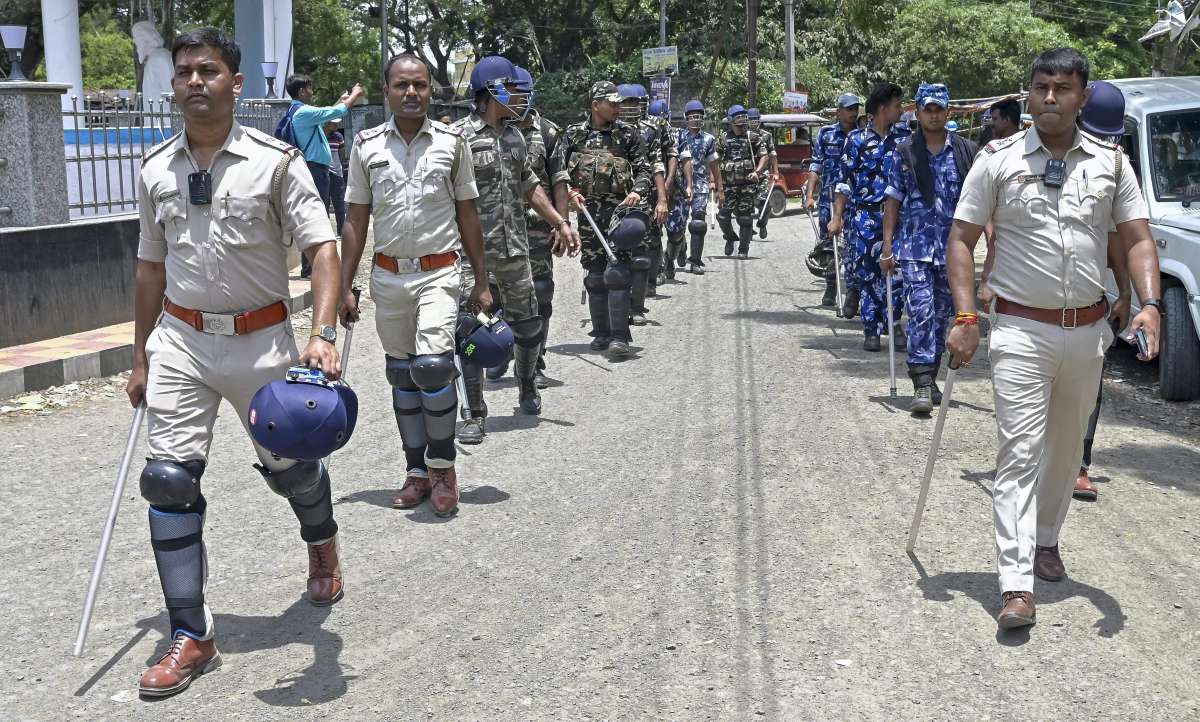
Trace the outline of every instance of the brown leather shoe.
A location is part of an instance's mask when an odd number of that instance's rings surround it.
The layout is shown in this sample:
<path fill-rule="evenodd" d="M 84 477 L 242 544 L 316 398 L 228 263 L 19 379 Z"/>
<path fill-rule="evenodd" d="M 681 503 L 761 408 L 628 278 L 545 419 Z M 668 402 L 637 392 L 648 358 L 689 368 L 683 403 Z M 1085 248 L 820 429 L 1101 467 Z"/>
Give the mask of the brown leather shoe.
<path fill-rule="evenodd" d="M 310 603 L 315 606 L 329 606 L 339 601 L 343 596 L 343 581 L 337 547 L 337 536 L 322 544 L 308 544 L 309 566 L 307 588 Z"/>
<path fill-rule="evenodd" d="M 1073 493 L 1073 497 L 1080 500 L 1095 501 L 1098 496 L 1098 491 L 1094 485 L 1090 482 L 1086 468 L 1081 468 L 1075 482 Z"/>
<path fill-rule="evenodd" d="M 432 483 L 428 476 L 424 476 L 409 474 L 401 490 L 393 499 L 393 508 L 407 509 L 417 507 L 430 495 Z"/>
<path fill-rule="evenodd" d="M 170 649 L 152 666 L 144 672 L 139 681 L 139 693 L 146 697 L 166 697 L 181 692 L 189 686 L 194 678 L 218 668 L 222 661 L 215 645 L 215 640 L 198 641 L 180 631 L 176 633 Z"/>
<path fill-rule="evenodd" d="M 1058 545 L 1047 547 L 1035 546 L 1034 574 L 1040 579 L 1051 582 L 1061 581 L 1066 575 L 1065 568 L 1059 553 Z"/>
<path fill-rule="evenodd" d="M 1002 594 L 1003 605 L 997 618 L 999 629 L 1012 629 L 1035 624 L 1036 618 L 1034 600 L 1032 592 L 1018 591 L 1007 591 Z"/>
<path fill-rule="evenodd" d="M 448 517 L 454 515 L 458 509 L 459 496 L 456 473 L 454 467 L 442 468 L 436 468 L 430 467 L 429 472 L 433 485 L 430 500 L 435 514 L 440 517 Z"/>

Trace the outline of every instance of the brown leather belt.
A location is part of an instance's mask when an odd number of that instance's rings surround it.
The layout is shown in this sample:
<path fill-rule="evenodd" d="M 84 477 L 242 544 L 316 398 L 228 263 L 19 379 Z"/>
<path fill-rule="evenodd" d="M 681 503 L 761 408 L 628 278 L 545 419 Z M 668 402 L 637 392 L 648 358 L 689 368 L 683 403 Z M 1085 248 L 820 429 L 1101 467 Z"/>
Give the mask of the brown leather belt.
<path fill-rule="evenodd" d="M 222 335 L 245 335 L 281 323 L 288 318 L 288 306 L 281 300 L 265 307 L 252 311 L 233 314 L 224 314 L 208 313 L 179 306 L 169 299 L 164 299 L 164 310 L 171 315 L 183 321 L 198 331 Z"/>
<path fill-rule="evenodd" d="M 403 273 L 425 272 L 451 266 L 457 262 L 459 257 L 457 252 L 451 251 L 442 253 L 428 255 L 415 259 L 399 259 L 379 253 L 374 255 L 374 264 L 393 273 Z M 403 270 L 400 266 L 404 264 Z"/>
<path fill-rule="evenodd" d="M 997 313 L 1016 316 L 1033 320 L 1067 329 L 1090 325 L 1105 317 L 1108 310 L 1108 303 L 1105 298 L 1087 307 L 1058 309 L 1045 309 L 1026 306 L 1001 298 L 997 298 L 995 309 Z"/>

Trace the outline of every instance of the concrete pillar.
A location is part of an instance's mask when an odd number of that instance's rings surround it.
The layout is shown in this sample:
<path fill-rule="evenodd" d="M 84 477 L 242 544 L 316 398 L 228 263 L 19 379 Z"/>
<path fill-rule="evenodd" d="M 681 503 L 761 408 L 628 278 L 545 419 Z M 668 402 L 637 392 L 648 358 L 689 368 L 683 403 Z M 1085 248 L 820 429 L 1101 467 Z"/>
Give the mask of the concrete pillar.
<path fill-rule="evenodd" d="M 276 84 L 276 89 L 282 89 L 287 76 L 294 73 L 293 30 L 293 0 L 265 0 L 271 11 L 270 21 L 264 29 L 268 36 L 264 46 L 272 57 L 265 58 L 279 63 L 279 77 Z"/>
<path fill-rule="evenodd" d="M 61 120 L 62 112 L 60 99 L 72 89 L 70 85 L 57 83 L 20 82 L 0 82 L 0 138 L 17 139 L 22 141 L 0 144 L 0 228 L 49 225 L 69 221 L 64 140 Z"/>
<path fill-rule="evenodd" d="M 70 88 L 61 98 L 62 110 L 70 109 L 70 96 L 79 96 L 81 108 L 84 94 L 82 71 L 78 0 L 41 0 L 45 58 L 48 82 L 67 84 Z M 66 119 L 58 127 L 67 128 Z"/>
<path fill-rule="evenodd" d="M 245 75 L 242 98 L 264 98 L 266 93 L 266 85 L 261 68 L 261 62 L 275 59 L 264 57 L 264 10 L 267 3 L 262 0 L 234 0 L 235 39 L 240 46 L 241 54 L 241 72 Z M 276 89 L 281 88 L 281 81 L 276 80 Z"/>

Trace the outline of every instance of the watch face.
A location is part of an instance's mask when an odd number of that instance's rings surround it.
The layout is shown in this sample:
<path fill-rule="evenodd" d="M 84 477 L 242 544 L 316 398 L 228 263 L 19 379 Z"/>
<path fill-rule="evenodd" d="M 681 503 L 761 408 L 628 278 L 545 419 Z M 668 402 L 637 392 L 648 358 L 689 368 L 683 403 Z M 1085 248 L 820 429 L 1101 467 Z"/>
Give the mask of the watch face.
<path fill-rule="evenodd" d="M 321 330 L 321 335 L 326 341 L 335 342 L 337 336 L 335 327 L 331 326 L 324 326 Z"/>

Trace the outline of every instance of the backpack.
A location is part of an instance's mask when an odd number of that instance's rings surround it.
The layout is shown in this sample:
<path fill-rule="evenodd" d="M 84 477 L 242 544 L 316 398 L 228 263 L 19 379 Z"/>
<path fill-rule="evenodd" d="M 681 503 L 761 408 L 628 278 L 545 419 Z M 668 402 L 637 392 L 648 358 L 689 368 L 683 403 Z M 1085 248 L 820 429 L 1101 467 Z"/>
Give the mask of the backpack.
<path fill-rule="evenodd" d="M 295 135 L 294 126 L 294 114 L 304 104 L 298 101 L 293 101 L 287 112 L 279 121 L 276 126 L 274 133 L 274 137 L 294 147 L 304 150 L 300 145 Z M 311 143 L 319 128 L 314 128 L 305 146 Z"/>

